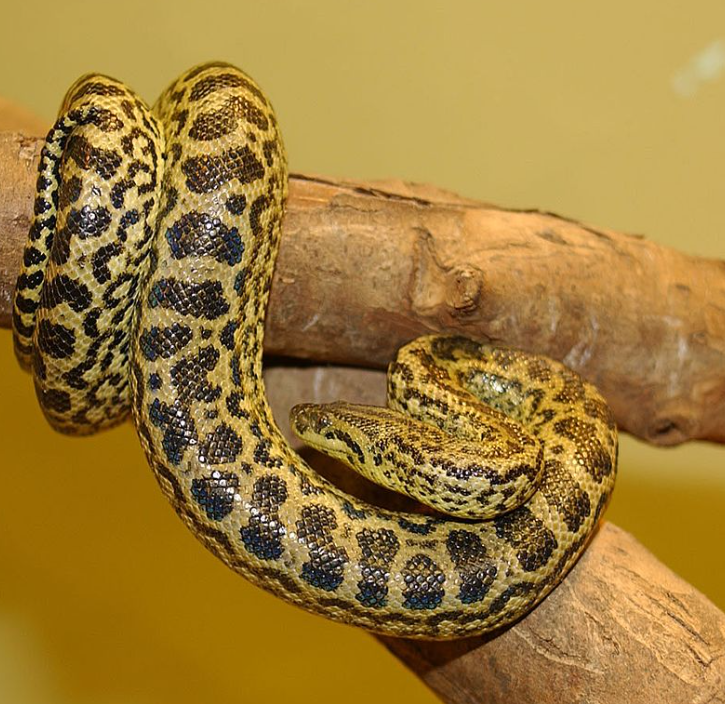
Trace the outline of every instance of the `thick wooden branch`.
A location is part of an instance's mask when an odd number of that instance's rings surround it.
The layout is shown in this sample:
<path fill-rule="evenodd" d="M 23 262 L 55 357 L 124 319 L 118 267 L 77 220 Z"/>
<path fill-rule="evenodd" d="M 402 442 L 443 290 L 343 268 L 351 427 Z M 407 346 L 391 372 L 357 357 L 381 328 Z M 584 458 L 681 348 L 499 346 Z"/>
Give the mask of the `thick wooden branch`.
<path fill-rule="evenodd" d="M 429 330 L 453 330 L 545 352 L 575 367 L 605 390 L 622 427 L 663 445 L 694 437 L 725 441 L 725 263 L 685 256 L 634 237 L 593 229 L 547 213 L 509 211 L 463 199 L 432 187 L 335 181 L 299 175 L 293 178 L 280 258 L 275 276 L 266 350 L 280 354 L 382 367 L 401 343 Z M 725 616 L 697 591 L 672 574 L 630 536 L 611 525 L 604 525 L 571 575 L 534 612 L 495 639 L 434 643 L 384 639 L 383 643 L 449 703 L 509 702 L 725 702 Z M 39 141 L 13 133 L 0 135 L 0 324 L 9 325 L 10 297 L 29 220 Z M 381 372 L 317 367 L 277 367 L 267 371 L 269 393 L 278 419 L 294 401 L 339 398 L 380 403 L 385 385 Z M 356 481 L 313 455 L 312 462 L 350 491 L 390 506 L 393 498 Z"/>
<path fill-rule="evenodd" d="M 687 256 L 637 237 L 585 226 L 550 213 L 509 210 L 465 199 L 432 187 L 391 182 L 369 183 L 326 179 L 298 174 L 292 177 L 282 246 L 274 280 L 265 346 L 268 352 L 352 364 L 384 366 L 402 343 L 430 331 L 451 331 L 545 353 L 568 364 L 599 386 L 609 401 L 622 428 L 653 443 L 672 444 L 689 439 L 725 440 L 725 262 Z M 31 211 L 39 140 L 14 133 L 0 134 L 0 229 L 0 323 L 8 325 L 11 293 Z"/>

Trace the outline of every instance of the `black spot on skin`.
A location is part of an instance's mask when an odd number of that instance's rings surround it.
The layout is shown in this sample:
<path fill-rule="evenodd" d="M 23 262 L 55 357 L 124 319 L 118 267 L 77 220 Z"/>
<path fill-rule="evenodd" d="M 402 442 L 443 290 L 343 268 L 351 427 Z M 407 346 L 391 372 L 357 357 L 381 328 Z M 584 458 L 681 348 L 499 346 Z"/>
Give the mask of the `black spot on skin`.
<path fill-rule="evenodd" d="M 579 375 L 571 370 L 565 369 L 560 374 L 563 384 L 562 388 L 554 398 L 554 400 L 560 403 L 567 403 L 572 404 L 583 400 L 585 394 L 585 390 L 583 382 Z"/>
<path fill-rule="evenodd" d="M 229 426 L 222 423 L 204 437 L 199 446 L 198 454 L 200 462 L 207 464 L 224 464 L 234 462 L 242 449 L 242 441 L 238 434 Z"/>
<path fill-rule="evenodd" d="M 504 609 L 511 598 L 524 596 L 536 588 L 535 584 L 527 582 L 514 583 L 508 587 L 497 597 L 492 601 L 488 611 L 488 615 L 494 615 Z"/>
<path fill-rule="evenodd" d="M 345 500 L 342 505 L 342 508 L 346 515 L 353 520 L 361 520 L 367 517 L 367 513 L 365 510 L 357 508 L 349 501 Z"/>
<path fill-rule="evenodd" d="M 46 255 L 35 247 L 30 246 L 25 249 L 24 254 L 23 262 L 25 267 L 29 267 L 37 265 L 44 261 L 46 259 Z"/>
<path fill-rule="evenodd" d="M 138 274 L 132 274 L 125 272 L 116 277 L 105 289 L 103 295 L 103 301 L 107 310 L 114 310 L 120 307 L 120 311 L 116 314 L 112 320 L 113 324 L 118 324 L 122 319 L 125 314 L 127 309 L 133 304 L 138 284 Z"/>
<path fill-rule="evenodd" d="M 182 164 L 182 171 L 186 177 L 187 187 L 194 193 L 208 193 L 219 189 L 234 179 L 243 184 L 252 183 L 263 178 L 265 173 L 265 168 L 252 151 L 246 145 L 227 150 L 220 155 L 216 156 L 205 155 L 186 159 Z"/>
<path fill-rule="evenodd" d="M 29 274 L 23 273 L 19 276 L 16 284 L 16 288 L 21 290 L 38 288 L 42 283 L 44 279 L 44 272 L 39 270 Z"/>
<path fill-rule="evenodd" d="M 333 591 L 337 589 L 344 579 L 344 566 L 350 560 L 345 549 L 335 545 L 331 532 L 337 528 L 337 519 L 334 511 L 326 506 L 315 504 L 303 506 L 300 512 L 300 520 L 296 521 L 298 538 L 306 544 L 309 552 L 310 560 L 302 565 L 301 577 L 311 585 L 326 591 Z"/>
<path fill-rule="evenodd" d="M 232 392 L 226 399 L 226 405 L 228 410 L 232 416 L 239 418 L 247 417 L 248 414 L 242 407 L 244 395 L 240 392 Z"/>
<path fill-rule="evenodd" d="M 162 222 L 165 217 L 174 209 L 178 200 L 178 190 L 169 183 L 167 175 L 164 180 L 162 192 L 165 196 L 165 201 L 161 203 L 157 217 L 157 222 Z"/>
<path fill-rule="evenodd" d="M 166 238 L 174 258 L 179 259 L 189 256 L 210 256 L 221 263 L 225 262 L 231 266 L 241 262 L 244 249 L 244 244 L 237 228 L 229 228 L 222 223 L 220 219 L 207 214 L 193 211 L 185 214 L 166 231 Z"/>
<path fill-rule="evenodd" d="M 237 73 L 223 73 L 211 75 L 200 80 L 193 87 L 189 97 L 190 102 L 196 102 L 217 91 L 228 88 L 243 88 L 259 98 L 261 102 L 266 103 L 266 98 L 259 88 L 247 78 Z"/>
<path fill-rule="evenodd" d="M 611 454 L 607 452 L 596 435 L 596 428 L 593 423 L 574 417 L 566 417 L 554 423 L 554 430 L 560 435 L 573 441 L 576 447 L 575 458 L 598 483 L 611 474 L 614 468 Z"/>
<path fill-rule="evenodd" d="M 101 236 L 108 228 L 112 217 L 106 207 L 100 206 L 95 208 L 85 205 L 80 210 L 76 209 L 71 209 L 67 217 L 65 226 L 71 235 L 84 239 Z"/>
<path fill-rule="evenodd" d="M 82 181 L 79 177 L 74 175 L 62 181 L 59 186 L 58 191 L 58 210 L 64 210 L 72 204 L 77 201 L 80 196 L 82 188 Z"/>
<path fill-rule="evenodd" d="M 169 327 L 153 327 L 142 332 L 139 341 L 139 345 L 142 353 L 146 359 L 153 361 L 158 358 L 169 359 L 187 346 L 191 340 L 193 334 L 190 327 L 175 322 Z"/>
<path fill-rule="evenodd" d="M 111 278 L 111 273 L 108 265 L 111 259 L 122 253 L 122 245 L 116 241 L 107 245 L 101 247 L 93 254 L 92 261 L 92 272 L 96 281 L 101 284 L 107 283 Z"/>
<path fill-rule="evenodd" d="M 572 533 L 576 533 L 584 521 L 591 513 L 591 506 L 588 494 L 581 489 L 560 461 L 551 459 L 546 461 L 541 481 L 540 489 L 547 503 L 559 513 L 567 527 Z"/>
<path fill-rule="evenodd" d="M 73 94 L 71 102 L 75 103 L 81 98 L 88 95 L 113 96 L 122 96 L 126 94 L 124 90 L 119 86 L 109 82 L 109 78 L 102 82 L 93 81 L 83 82 Z"/>
<path fill-rule="evenodd" d="M 536 518 L 525 505 L 496 518 L 493 523 L 498 537 L 503 539 L 513 548 L 517 551 L 517 558 L 522 568 L 526 571 L 535 571 L 547 563 L 557 545 L 556 539 L 551 530 L 546 527 L 540 519 Z"/>
<path fill-rule="evenodd" d="M 202 478 L 197 478 L 192 481 L 191 493 L 193 497 L 209 519 L 217 521 L 221 520 L 231 513 L 234 506 L 236 492 L 239 486 L 239 477 L 232 472 L 213 471 L 210 475 Z"/>
<path fill-rule="evenodd" d="M 246 200 L 245 195 L 242 194 L 238 195 L 233 195 L 228 198 L 225 204 L 226 209 L 233 215 L 242 215 L 246 207 Z"/>
<path fill-rule="evenodd" d="M 64 414 L 69 412 L 71 408 L 71 398 L 68 391 L 57 389 L 43 389 L 41 393 L 41 397 L 40 401 L 43 408 L 53 411 L 60 414 Z"/>
<path fill-rule="evenodd" d="M 285 481 L 279 477 L 274 475 L 262 476 L 255 481 L 250 503 L 256 511 L 251 517 L 248 524 L 240 529 L 240 533 L 243 544 L 247 550 L 261 560 L 277 560 L 283 555 L 283 546 L 281 540 L 285 533 L 284 526 L 280 523 L 278 511 L 287 499 L 288 493 Z"/>
<path fill-rule="evenodd" d="M 121 104 L 122 109 L 127 118 L 134 120 L 135 118 L 135 113 L 133 103 L 129 100 L 123 100 Z"/>
<path fill-rule="evenodd" d="M 358 592 L 355 596 L 356 600 L 364 606 L 376 608 L 384 607 L 387 603 L 389 574 L 388 569 L 400 548 L 400 544 L 394 531 L 386 529 L 371 530 L 366 528 L 356 534 L 356 538 L 361 551 L 361 579 L 357 582 Z"/>
<path fill-rule="evenodd" d="M 47 280 L 43 289 L 40 301 L 40 307 L 47 309 L 51 309 L 60 304 L 66 302 L 74 312 L 80 312 L 86 309 L 90 305 L 92 298 L 89 290 L 87 286 L 81 282 L 75 280 L 64 274 L 60 274 L 49 280 Z"/>
<path fill-rule="evenodd" d="M 164 430 L 164 434 L 162 442 L 162 448 L 169 462 L 176 466 L 181 462 L 185 451 L 189 446 L 198 442 L 198 437 L 193 419 L 186 406 L 182 405 L 177 399 L 171 406 L 155 398 L 149 408 L 149 418 L 154 425 Z"/>
<path fill-rule="evenodd" d="M 429 535 L 442 521 L 441 519 L 433 518 L 429 518 L 422 524 L 402 518 L 398 520 L 398 525 L 404 530 L 414 535 Z"/>
<path fill-rule="evenodd" d="M 345 431 L 337 429 L 331 429 L 324 433 L 325 438 L 338 440 L 346 445 L 353 455 L 349 455 L 351 463 L 356 458 L 361 464 L 365 464 L 365 456 L 363 451 L 359 444 Z"/>
<path fill-rule="evenodd" d="M 252 102 L 243 96 L 231 95 L 220 108 L 202 113 L 196 117 L 189 131 L 189 136 L 193 139 L 200 141 L 211 141 L 230 134 L 236 130 L 241 119 L 264 131 L 269 128 L 269 122 L 265 114 Z"/>
<path fill-rule="evenodd" d="M 46 199 L 42 197 L 38 197 L 34 202 L 34 215 L 37 216 L 41 215 L 51 209 L 52 203 Z"/>
<path fill-rule="evenodd" d="M 271 468 L 281 467 L 283 463 L 281 458 L 271 454 L 271 442 L 266 438 L 260 438 L 255 448 L 253 458 L 255 463 Z"/>
<path fill-rule="evenodd" d="M 133 225 L 139 222 L 141 216 L 136 209 L 131 209 L 124 213 L 121 217 L 117 231 L 117 236 L 120 242 L 125 242 L 127 238 L 127 229 Z"/>
<path fill-rule="evenodd" d="M 446 543 L 449 554 L 460 575 L 460 590 L 458 594 L 459 600 L 465 604 L 475 603 L 483 600 L 490 588 L 497 574 L 497 568 L 495 562 L 488 557 L 486 548 L 477 534 L 466 530 L 454 530 L 449 533 Z"/>
<path fill-rule="evenodd" d="M 433 355 L 443 360 L 453 361 L 457 359 L 480 359 L 484 356 L 482 352 L 480 344 L 468 338 L 460 336 L 444 336 L 435 338 L 434 339 L 431 350 Z"/>
<path fill-rule="evenodd" d="M 98 106 L 92 106 L 88 111 L 85 119 L 80 121 L 86 123 L 93 124 L 104 132 L 114 132 L 123 129 L 124 123 L 122 119 L 111 110 Z"/>
<path fill-rule="evenodd" d="M 272 166 L 274 162 L 274 157 L 278 155 L 279 149 L 279 145 L 277 141 L 273 139 L 274 140 L 266 140 L 263 144 L 263 152 L 265 160 L 268 166 Z"/>
<path fill-rule="evenodd" d="M 403 591 L 404 600 L 403 607 L 414 610 L 427 610 L 434 609 L 440 605 L 444 595 L 445 575 L 431 558 L 423 554 L 416 554 L 406 562 L 402 572 L 405 587 Z"/>
<path fill-rule="evenodd" d="M 153 285 L 148 297 L 149 305 L 153 308 L 160 306 L 164 308 L 170 308 L 183 315 L 190 315 L 208 320 L 214 320 L 229 312 L 229 303 L 225 300 L 221 283 L 217 281 L 206 281 L 199 283 L 188 283 L 172 278 L 166 278 L 158 281 Z"/>
<path fill-rule="evenodd" d="M 69 357 L 73 354 L 75 346 L 75 334 L 73 330 L 62 325 L 58 324 L 54 324 L 47 320 L 41 320 L 38 326 L 38 344 L 41 350 L 46 354 L 56 359 L 64 359 Z"/>
<path fill-rule="evenodd" d="M 611 431 L 615 428 L 616 424 L 612 413 L 608 405 L 602 399 L 587 398 L 584 403 L 584 412 L 590 417 L 602 421 Z"/>
<path fill-rule="evenodd" d="M 171 121 L 176 123 L 175 129 L 175 133 L 179 134 L 188 120 L 189 112 L 188 110 L 177 110 L 171 117 Z"/>
<path fill-rule="evenodd" d="M 172 385 L 177 389 L 180 402 L 198 401 L 213 402 L 221 396 L 221 387 L 211 384 L 208 379 L 208 373 L 214 370 L 219 360 L 220 355 L 218 350 L 211 346 L 200 348 L 196 357 L 183 358 L 171 368 L 171 374 Z"/>
<path fill-rule="evenodd" d="M 268 208 L 271 202 L 271 200 L 266 196 L 260 196 L 255 199 L 251 206 L 249 220 L 250 226 L 255 237 L 260 237 L 263 233 L 263 228 L 261 222 L 261 216 Z"/>
<path fill-rule="evenodd" d="M 220 341 L 228 351 L 234 351 L 234 334 L 238 327 L 238 323 L 235 321 L 229 321 L 220 334 Z"/>
<path fill-rule="evenodd" d="M 74 160 L 79 167 L 84 170 L 93 169 L 103 180 L 108 180 L 115 175 L 123 159 L 122 155 L 112 150 L 106 150 L 94 147 L 90 142 L 81 135 L 75 134 L 68 141 L 65 152 L 65 157 Z"/>
<path fill-rule="evenodd" d="M 544 359 L 536 357 L 532 357 L 526 361 L 526 369 L 530 379 L 539 382 L 548 382 L 552 377 L 552 372 L 551 365 Z"/>

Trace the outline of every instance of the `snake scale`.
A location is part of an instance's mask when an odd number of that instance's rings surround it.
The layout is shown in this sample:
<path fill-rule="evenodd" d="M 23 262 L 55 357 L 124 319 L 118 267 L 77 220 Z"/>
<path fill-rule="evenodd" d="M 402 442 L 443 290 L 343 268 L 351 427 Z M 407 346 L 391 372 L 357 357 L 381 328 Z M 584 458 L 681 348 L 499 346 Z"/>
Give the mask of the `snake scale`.
<path fill-rule="evenodd" d="M 263 326 L 287 189 L 285 152 L 270 101 L 251 78 L 228 63 L 208 63 L 189 70 L 169 86 L 151 109 L 124 84 L 96 73 L 82 77 L 69 90 L 41 155 L 33 220 L 14 299 L 14 345 L 20 364 L 33 372 L 38 399 L 50 424 L 64 433 L 84 434 L 115 425 L 132 410 L 140 441 L 163 492 L 193 533 L 230 567 L 259 586 L 310 611 L 385 634 L 440 640 L 493 631 L 525 614 L 559 582 L 583 550 L 611 494 L 616 470 L 617 437 L 612 415 L 596 389 L 564 366 L 544 357 L 445 335 L 421 337 L 402 349 L 388 371 L 388 409 L 341 404 L 296 406 L 291 415 L 293 428 L 303 439 L 377 482 L 406 493 L 431 507 L 426 514 L 389 511 L 349 496 L 317 474 L 287 444 L 276 425 L 267 402 L 262 377 Z"/>

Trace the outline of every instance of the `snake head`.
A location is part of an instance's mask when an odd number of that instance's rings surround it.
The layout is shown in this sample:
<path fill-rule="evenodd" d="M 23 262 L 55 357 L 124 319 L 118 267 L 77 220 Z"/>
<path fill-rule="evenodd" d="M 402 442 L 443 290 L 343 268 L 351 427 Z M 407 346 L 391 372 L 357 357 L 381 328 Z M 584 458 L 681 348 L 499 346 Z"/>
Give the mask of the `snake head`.
<path fill-rule="evenodd" d="M 323 433 L 325 429 L 332 424 L 332 420 L 324 407 L 314 404 L 307 403 L 294 406 L 290 412 L 290 420 L 291 426 L 296 435 L 302 440 L 306 440 L 316 435 Z"/>

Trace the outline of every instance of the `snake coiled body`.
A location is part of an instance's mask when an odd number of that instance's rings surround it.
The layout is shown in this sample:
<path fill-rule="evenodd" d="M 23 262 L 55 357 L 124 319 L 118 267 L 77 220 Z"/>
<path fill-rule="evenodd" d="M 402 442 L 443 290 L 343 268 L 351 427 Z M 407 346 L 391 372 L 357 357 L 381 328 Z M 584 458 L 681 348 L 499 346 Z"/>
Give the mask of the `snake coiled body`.
<path fill-rule="evenodd" d="M 263 326 L 287 188 L 284 146 L 270 102 L 254 81 L 231 65 L 216 63 L 193 68 L 172 84 L 150 110 L 127 86 L 100 74 L 82 77 L 69 91 L 41 156 L 35 215 L 14 300 L 14 339 L 18 360 L 33 371 L 38 397 L 48 419 L 60 431 L 82 434 L 113 425 L 132 410 L 140 440 L 161 487 L 184 522 L 209 549 L 246 578 L 296 605 L 331 618 L 394 636 L 450 638 L 492 631 L 524 615 L 561 580 L 584 548 L 611 494 L 616 468 L 616 431 L 610 412 L 597 390 L 563 365 L 543 357 L 448 336 L 422 337 L 403 348 L 389 370 L 389 410 L 338 404 L 296 407 L 292 426 L 305 439 L 369 477 L 428 503 L 436 513 L 396 513 L 356 500 L 322 478 L 291 450 L 273 421 L 262 382 Z"/>

